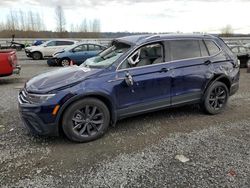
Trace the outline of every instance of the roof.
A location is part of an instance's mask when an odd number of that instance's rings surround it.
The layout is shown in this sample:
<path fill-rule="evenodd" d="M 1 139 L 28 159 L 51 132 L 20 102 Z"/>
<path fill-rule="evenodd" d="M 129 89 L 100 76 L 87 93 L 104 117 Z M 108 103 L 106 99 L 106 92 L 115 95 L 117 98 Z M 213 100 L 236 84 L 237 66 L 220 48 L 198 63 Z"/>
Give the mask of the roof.
<path fill-rule="evenodd" d="M 152 35 L 135 35 L 118 38 L 113 41 L 117 41 L 125 43 L 132 45 L 137 45 L 142 43 L 161 40 L 168 39 L 188 38 L 193 38 L 191 39 L 197 38 L 195 39 L 208 38 L 217 38 L 214 36 L 210 35 L 192 34 L 164 34 L 154 35 L 150 34 Z"/>

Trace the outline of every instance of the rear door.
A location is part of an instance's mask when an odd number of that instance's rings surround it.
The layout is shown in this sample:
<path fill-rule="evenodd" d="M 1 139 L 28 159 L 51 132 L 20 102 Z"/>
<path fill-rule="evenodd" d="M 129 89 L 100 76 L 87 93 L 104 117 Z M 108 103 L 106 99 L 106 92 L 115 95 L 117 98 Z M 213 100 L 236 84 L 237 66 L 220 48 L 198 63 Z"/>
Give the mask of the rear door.
<path fill-rule="evenodd" d="M 171 104 L 174 105 L 198 101 L 201 99 L 203 90 L 211 73 L 210 69 L 211 63 L 209 60 L 209 54 L 203 40 L 193 39 L 183 39 L 179 40 L 174 40 L 168 41 L 168 45 L 170 49 L 172 76 Z"/>
<path fill-rule="evenodd" d="M 57 51 L 59 51 L 64 49 L 69 46 L 74 44 L 74 42 L 72 41 L 56 41 L 56 46 L 53 50 L 52 54 L 56 52 Z"/>
<path fill-rule="evenodd" d="M 87 44 L 82 44 L 78 46 L 73 49 L 72 52 L 70 59 L 71 59 L 76 63 L 79 65 L 80 64 L 84 62 L 88 57 L 88 48 Z"/>
<path fill-rule="evenodd" d="M 88 47 L 88 58 L 95 56 L 102 50 L 101 46 L 93 44 L 89 44 Z"/>
<path fill-rule="evenodd" d="M 43 48 L 43 52 L 44 56 L 48 56 L 46 57 L 51 56 L 52 56 L 52 55 L 55 51 L 56 47 L 57 48 L 56 44 L 57 46 L 57 42 L 56 41 L 52 41 L 50 42 Z"/>

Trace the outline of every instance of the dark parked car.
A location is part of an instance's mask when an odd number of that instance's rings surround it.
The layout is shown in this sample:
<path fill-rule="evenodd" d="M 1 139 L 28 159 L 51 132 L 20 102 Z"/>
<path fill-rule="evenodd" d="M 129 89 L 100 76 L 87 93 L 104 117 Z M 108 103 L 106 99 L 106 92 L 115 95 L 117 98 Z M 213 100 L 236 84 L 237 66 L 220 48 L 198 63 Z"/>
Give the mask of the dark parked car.
<path fill-rule="evenodd" d="M 73 66 L 39 75 L 29 80 L 19 94 L 19 105 L 22 118 L 26 126 L 35 133 L 42 135 L 58 135 L 60 129 L 71 140 L 79 142 L 87 142 L 101 137 L 107 130 L 110 125 L 115 125 L 118 120 L 127 117 L 176 106 L 199 103 L 208 114 L 217 114 L 223 111 L 227 103 L 229 97 L 237 91 L 239 86 L 239 62 L 237 58 L 220 38 L 207 35 L 159 35 L 155 36 L 134 36 L 119 38 L 113 41 L 110 47 L 102 52 L 97 56 L 88 60 L 80 66 Z"/>
<path fill-rule="evenodd" d="M 47 60 L 48 65 L 53 66 L 57 65 L 62 66 L 69 66 L 71 61 L 73 61 L 74 64 L 79 65 L 81 64 L 87 59 L 95 56 L 100 52 L 105 49 L 106 49 L 106 47 L 96 44 L 90 44 L 82 43 L 80 42 L 61 51 L 54 53 L 52 58 Z"/>
<path fill-rule="evenodd" d="M 242 68 L 246 68 L 248 63 L 250 62 L 250 52 L 248 48 L 243 46 L 234 46 L 232 47 L 231 48 L 232 52 L 235 53 L 240 61 L 240 67 Z"/>

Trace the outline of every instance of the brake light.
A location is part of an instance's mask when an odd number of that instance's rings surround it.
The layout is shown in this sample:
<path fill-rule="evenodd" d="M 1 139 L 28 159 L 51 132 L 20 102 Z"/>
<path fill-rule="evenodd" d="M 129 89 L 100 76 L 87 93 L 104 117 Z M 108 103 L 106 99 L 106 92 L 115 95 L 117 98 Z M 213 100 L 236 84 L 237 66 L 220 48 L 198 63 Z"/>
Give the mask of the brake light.
<path fill-rule="evenodd" d="M 13 67 L 13 60 L 12 56 L 10 56 L 8 57 L 8 61 L 11 67 L 12 65 Z"/>

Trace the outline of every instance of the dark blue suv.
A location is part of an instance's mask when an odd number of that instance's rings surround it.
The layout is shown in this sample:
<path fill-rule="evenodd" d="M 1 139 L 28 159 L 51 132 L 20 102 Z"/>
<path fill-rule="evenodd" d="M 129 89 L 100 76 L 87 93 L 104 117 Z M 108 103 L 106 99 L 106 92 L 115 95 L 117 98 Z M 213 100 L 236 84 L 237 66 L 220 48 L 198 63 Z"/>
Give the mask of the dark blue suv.
<path fill-rule="evenodd" d="M 208 114 L 216 114 L 223 111 L 230 95 L 234 94 L 239 89 L 239 62 L 235 56 L 220 38 L 208 35 L 155 35 L 151 36 L 145 35 L 136 35 L 117 39 L 112 41 L 111 46 L 95 57 L 89 59 L 80 66 L 73 66 L 39 75 L 29 80 L 18 96 L 21 116 L 25 124 L 31 131 L 41 135 L 58 135 L 61 129 L 70 140 L 81 142 L 87 142 L 101 137 L 107 130 L 110 125 L 115 125 L 117 120 L 128 117 L 165 108 L 189 104 L 199 103 Z"/>

